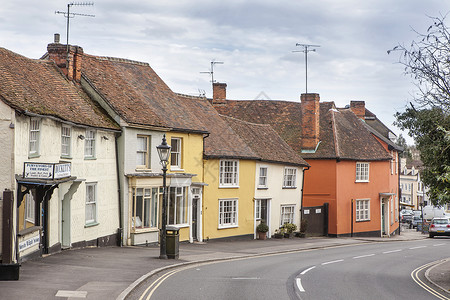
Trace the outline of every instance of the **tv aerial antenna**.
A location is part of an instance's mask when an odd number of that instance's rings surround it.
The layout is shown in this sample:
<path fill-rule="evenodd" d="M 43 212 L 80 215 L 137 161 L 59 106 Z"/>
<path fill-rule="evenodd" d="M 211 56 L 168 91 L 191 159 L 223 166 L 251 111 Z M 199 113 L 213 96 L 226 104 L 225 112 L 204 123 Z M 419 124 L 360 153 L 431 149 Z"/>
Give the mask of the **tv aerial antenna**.
<path fill-rule="evenodd" d="M 305 83 L 306 81 L 305 85 L 306 93 L 308 93 L 308 52 L 314 52 L 316 51 L 315 47 L 320 47 L 320 45 L 305 44 L 297 43 L 296 46 L 299 46 L 303 47 L 303 50 L 295 50 L 291 52 L 301 52 L 305 53 Z"/>
<path fill-rule="evenodd" d="M 204 72 L 199 72 L 202 73 L 210 74 L 211 76 L 211 83 L 215 83 L 216 81 L 214 79 L 214 65 L 219 64 L 224 64 L 224 62 L 223 62 L 212 60 L 211 62 L 211 66 L 210 71 Z"/>
<path fill-rule="evenodd" d="M 76 17 L 74 16 L 94 17 L 95 17 L 95 15 L 89 14 L 85 14 L 70 12 L 71 7 L 74 6 L 93 6 L 95 2 L 71 2 L 67 4 L 67 10 L 66 12 L 62 11 L 55 11 L 55 14 L 63 14 L 67 21 L 66 30 L 66 37 L 67 57 L 67 66 L 68 68 L 69 52 L 69 29 L 70 19 Z"/>

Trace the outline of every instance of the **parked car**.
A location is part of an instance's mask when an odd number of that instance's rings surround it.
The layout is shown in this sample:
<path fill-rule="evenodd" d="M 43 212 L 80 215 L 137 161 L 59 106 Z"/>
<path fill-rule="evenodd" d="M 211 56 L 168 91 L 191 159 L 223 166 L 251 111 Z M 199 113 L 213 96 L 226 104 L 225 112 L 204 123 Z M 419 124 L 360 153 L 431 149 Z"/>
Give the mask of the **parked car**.
<path fill-rule="evenodd" d="M 421 216 L 414 215 L 414 217 L 413 217 L 411 225 L 412 225 L 412 228 L 415 228 L 419 225 L 417 224 L 422 224 L 422 220 Z"/>
<path fill-rule="evenodd" d="M 411 224 L 413 220 L 413 214 L 411 213 L 412 214 L 406 213 L 402 214 L 401 215 L 401 221 L 402 223 L 406 223 Z"/>
<path fill-rule="evenodd" d="M 439 217 L 441 218 L 433 218 L 430 224 L 429 231 L 429 237 L 432 238 L 435 236 L 446 236 L 444 235 L 450 236 L 450 219 L 448 218 L 443 218 Z"/>

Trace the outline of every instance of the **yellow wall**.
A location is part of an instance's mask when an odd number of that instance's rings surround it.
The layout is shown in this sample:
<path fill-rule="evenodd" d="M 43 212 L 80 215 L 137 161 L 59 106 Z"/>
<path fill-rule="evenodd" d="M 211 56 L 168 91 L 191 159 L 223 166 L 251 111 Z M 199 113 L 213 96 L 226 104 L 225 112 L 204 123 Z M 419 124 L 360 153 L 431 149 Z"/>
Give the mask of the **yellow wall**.
<path fill-rule="evenodd" d="M 220 159 L 204 160 L 205 176 L 205 182 L 209 185 L 204 187 L 203 200 L 203 239 L 209 239 L 254 234 L 254 213 L 253 202 L 255 187 L 255 178 L 256 162 L 247 160 L 239 160 L 239 188 L 219 188 L 219 169 Z M 238 227 L 234 228 L 219 229 L 219 199 L 224 199 L 227 198 L 238 198 Z"/>
<path fill-rule="evenodd" d="M 181 167 L 183 171 L 175 171 L 171 170 L 169 165 L 168 169 L 169 169 L 168 173 L 176 173 L 178 172 L 185 173 L 195 174 L 198 175 L 192 178 L 192 182 L 203 182 L 202 173 L 203 175 L 203 135 L 195 133 L 188 133 L 170 132 L 166 134 L 167 138 L 167 142 L 170 146 L 171 138 L 182 138 L 181 147 L 182 147 L 181 154 Z"/>

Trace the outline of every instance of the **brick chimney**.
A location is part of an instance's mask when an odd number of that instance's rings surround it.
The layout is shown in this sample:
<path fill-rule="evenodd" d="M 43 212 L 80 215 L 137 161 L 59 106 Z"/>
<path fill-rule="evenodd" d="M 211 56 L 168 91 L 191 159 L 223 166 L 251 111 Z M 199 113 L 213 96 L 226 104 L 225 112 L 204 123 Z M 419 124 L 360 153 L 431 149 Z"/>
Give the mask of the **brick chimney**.
<path fill-rule="evenodd" d="M 361 120 L 365 120 L 365 102 L 363 101 L 351 101 L 350 104 L 350 108 L 351 110 L 357 117 L 363 119 Z"/>
<path fill-rule="evenodd" d="M 54 61 L 57 65 L 67 77 L 70 80 L 74 80 L 80 83 L 81 77 L 81 70 L 83 51 L 82 47 L 69 45 L 69 46 L 59 43 L 59 34 L 55 34 L 55 38 L 54 43 L 48 44 L 47 49 L 49 55 L 49 59 Z"/>
<path fill-rule="evenodd" d="M 315 150 L 317 145 L 319 142 L 319 136 L 320 126 L 319 121 L 320 113 L 320 98 L 319 94 L 311 93 L 301 95 L 302 133 L 301 146 L 302 150 Z"/>
<path fill-rule="evenodd" d="M 226 90 L 227 84 L 225 83 L 219 83 L 215 82 L 214 84 L 213 82 L 213 104 L 225 103 L 226 99 Z"/>

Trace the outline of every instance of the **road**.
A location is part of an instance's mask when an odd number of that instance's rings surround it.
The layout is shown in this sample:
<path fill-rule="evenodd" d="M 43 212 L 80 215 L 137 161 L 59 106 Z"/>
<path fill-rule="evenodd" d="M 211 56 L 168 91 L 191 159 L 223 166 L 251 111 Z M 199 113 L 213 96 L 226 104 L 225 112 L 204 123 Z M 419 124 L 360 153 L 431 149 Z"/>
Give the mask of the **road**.
<path fill-rule="evenodd" d="M 370 243 L 352 246 L 344 246 L 315 250 L 310 250 L 251 258 L 189 266 L 152 277 L 131 294 L 130 299 L 270 299 L 400 299 L 450 299 L 441 292 L 428 291 L 428 287 L 420 282 L 426 282 L 423 277 L 425 269 L 419 272 L 419 268 L 430 262 L 449 257 L 450 238 L 437 238 L 414 241 L 398 242 Z"/>

